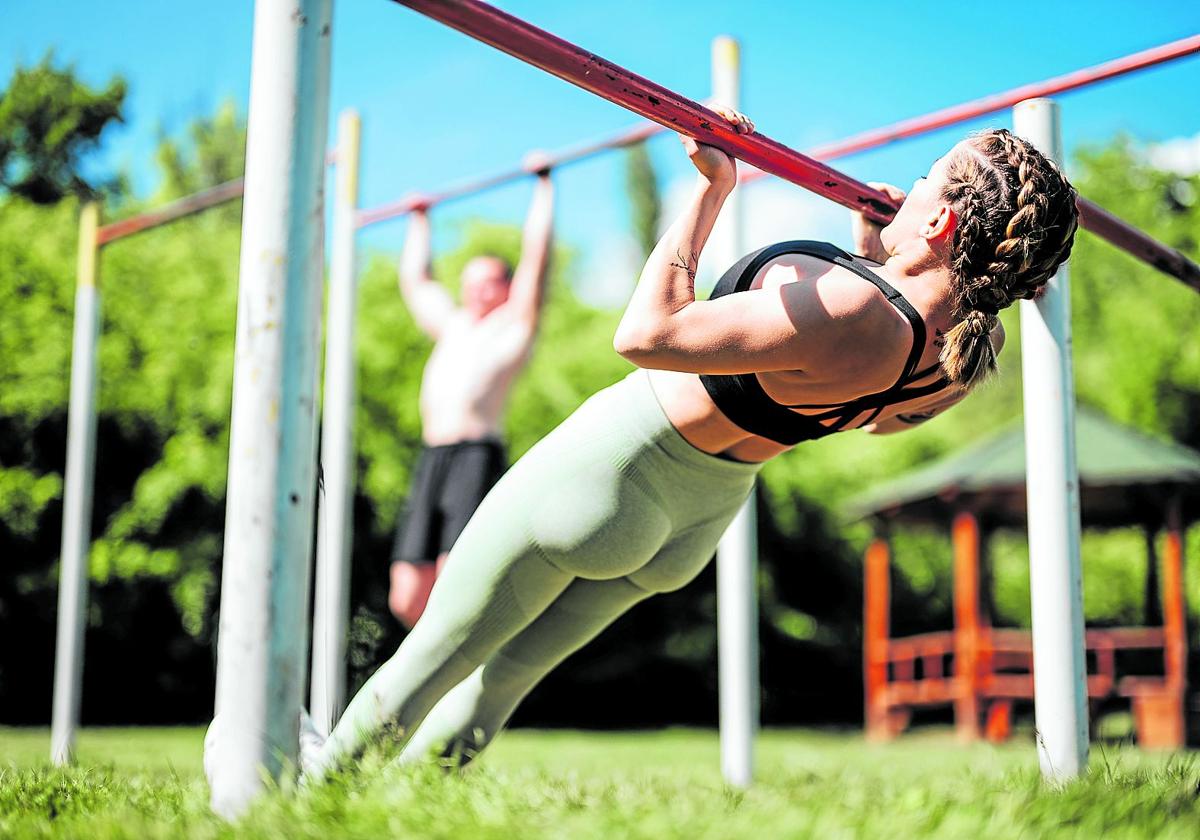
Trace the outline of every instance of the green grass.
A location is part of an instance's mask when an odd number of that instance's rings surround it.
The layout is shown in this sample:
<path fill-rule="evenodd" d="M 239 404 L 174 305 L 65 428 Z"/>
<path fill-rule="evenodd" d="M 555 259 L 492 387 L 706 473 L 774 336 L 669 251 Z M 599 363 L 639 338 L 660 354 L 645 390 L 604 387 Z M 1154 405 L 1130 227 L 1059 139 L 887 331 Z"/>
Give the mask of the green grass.
<path fill-rule="evenodd" d="M 1129 748 L 1094 747 L 1089 775 L 1057 791 L 1041 785 L 1029 743 L 963 748 L 944 731 L 917 733 L 885 746 L 867 745 L 855 734 L 787 730 L 764 732 L 757 752 L 759 782 L 748 792 L 731 791 L 720 782 L 716 734 L 690 730 L 619 734 L 528 731 L 507 732 L 475 768 L 464 774 L 394 770 L 383 753 L 370 753 L 357 769 L 310 790 L 272 792 L 241 822 L 229 826 L 209 814 L 200 766 L 200 729 L 98 729 L 81 733 L 78 767 L 63 772 L 46 767 L 47 731 L 0 728 L 0 837 L 229 837 L 296 838 L 381 837 L 506 838 L 624 838 L 942 837 L 978 839 L 996 837 L 1200 838 L 1200 765 L 1193 754 L 1145 754 Z"/>

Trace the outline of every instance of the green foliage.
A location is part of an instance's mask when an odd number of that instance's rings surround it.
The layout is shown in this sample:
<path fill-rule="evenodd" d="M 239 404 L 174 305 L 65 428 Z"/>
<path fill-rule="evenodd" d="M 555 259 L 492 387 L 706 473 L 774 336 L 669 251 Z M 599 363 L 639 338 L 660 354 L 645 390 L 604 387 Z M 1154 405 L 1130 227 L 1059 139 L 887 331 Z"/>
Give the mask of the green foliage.
<path fill-rule="evenodd" d="M 468 774 L 444 773 L 438 767 L 400 768 L 388 764 L 389 749 L 371 750 L 358 767 L 300 790 L 286 782 L 260 799 L 243 819 L 227 825 L 207 810 L 207 787 L 199 773 L 199 731 L 131 730 L 83 732 L 83 767 L 55 771 L 44 766 L 46 732 L 0 731 L 0 749 L 11 764 L 0 772 L 0 835 L 17 838 L 54 836 L 117 838 L 318 837 L 623 838 L 900 837 L 1193 838 L 1200 832 L 1199 771 L 1192 755 L 1146 755 L 1125 747 L 1097 747 L 1089 774 L 1058 789 L 1040 782 L 1031 739 L 1001 747 L 957 745 L 949 732 L 906 737 L 888 746 L 867 745 L 857 737 L 807 731 L 767 730 L 758 738 L 756 785 L 748 791 L 732 790 L 720 779 L 717 735 L 714 731 L 678 730 L 621 734 L 521 731 L 507 732 Z"/>
<path fill-rule="evenodd" d="M 73 67 L 55 68 L 52 52 L 47 54 L 40 63 L 30 68 L 18 67 L 4 92 L 0 96 L 0 184 L 14 194 L 39 204 L 54 204 L 69 195 L 88 197 L 95 195 L 98 189 L 80 175 L 81 159 L 97 146 L 100 135 L 111 122 L 122 122 L 122 108 L 126 93 L 126 83 L 118 77 L 111 79 L 103 90 L 95 90 L 78 80 Z"/>
<path fill-rule="evenodd" d="M 1078 399 L 1104 411 L 1117 420 L 1200 449 L 1200 346 L 1189 338 L 1189 330 L 1200 321 L 1200 294 L 1094 237 L 1081 233 L 1072 254 L 1072 299 Z M 1128 140 L 1080 153 L 1082 176 L 1076 179 L 1081 192 L 1134 225 L 1195 259 L 1200 258 L 1200 174 L 1185 178 L 1149 167 Z"/>
<path fill-rule="evenodd" d="M 91 572 L 95 584 L 90 642 L 119 649 L 137 633 L 136 609 L 170 608 L 173 622 L 162 643 L 177 662 L 208 660 L 221 551 L 233 355 L 240 202 L 104 248 L 98 465 Z M 844 720 L 857 714 L 859 651 L 860 553 L 870 529 L 838 522 L 837 505 L 865 488 L 974 440 L 1020 415 L 1019 321 L 1015 310 L 1004 314 L 1008 338 L 998 379 L 945 416 L 915 431 L 893 436 L 840 435 L 799 447 L 765 467 L 760 498 L 764 710 L 774 719 L 795 720 L 800 713 Z M 53 614 L 70 357 L 77 204 L 38 206 L 11 196 L 0 201 L 0 298 L 6 302 L 0 340 L 0 555 L 7 559 L 0 586 L 0 632 Z M 1077 389 L 1082 400 L 1149 432 L 1200 445 L 1200 349 L 1183 339 L 1200 315 L 1196 294 L 1081 233 L 1072 263 Z M 351 658 L 361 676 L 398 638 L 380 595 L 390 535 L 407 489 L 421 438 L 416 396 L 430 343 L 415 327 L 397 292 L 395 264 L 382 254 L 364 257 L 359 296 L 355 584 Z M 631 369 L 610 347 L 618 313 L 590 309 L 575 298 L 567 283 L 574 255 L 564 246 L 556 251 L 545 316 L 532 361 L 511 395 L 506 432 L 515 459 L 589 396 Z M 639 669 L 650 682 L 693 686 L 697 700 L 689 711 L 662 706 L 663 719 L 705 719 L 715 645 L 713 579 L 709 572 L 681 593 L 650 600 L 578 656 L 574 689 L 604 699 L 610 677 Z M 1152 170 L 1128 142 L 1084 153 L 1075 178 L 1084 194 L 1194 256 L 1200 227 L 1199 182 Z M 161 186 L 150 202 L 109 202 L 109 219 L 240 175 L 245 131 L 230 105 L 160 147 Z M 947 536 L 934 530 L 897 534 L 893 625 L 897 633 L 949 626 L 950 568 Z M 1084 548 L 1088 620 L 1129 623 L 1141 620 L 1144 566 L 1137 534 L 1088 534 Z M 1026 549 L 1021 536 L 1001 533 L 992 541 L 996 618 L 1020 625 L 1028 620 Z M 516 227 L 472 222 L 460 228 L 457 245 L 437 258 L 435 274 L 452 288 L 468 258 L 484 252 L 517 259 L 520 235 Z M 630 152 L 631 196 L 647 246 L 657 199 L 648 160 Z M 1200 605 L 1200 538 L 1188 540 L 1188 602 Z M 526 705 L 541 719 L 578 719 L 577 707 L 534 698 Z M 14 671 L 0 654 L 0 687 L 45 679 L 33 671 Z M 655 719 L 648 700 L 630 719 Z M 569 686 L 550 677 L 547 698 Z M 826 674 L 820 687 L 794 674 Z M 33 649 L 27 662 L 49 661 Z M 155 663 L 168 681 L 180 677 Z"/>
<path fill-rule="evenodd" d="M 642 141 L 627 148 L 625 154 L 625 177 L 626 189 L 630 205 L 634 235 L 644 254 L 648 256 L 657 243 L 661 210 L 661 201 L 657 179 L 646 143 Z"/>
<path fill-rule="evenodd" d="M 239 233 L 237 206 L 194 217 L 105 247 L 101 261 L 101 333 L 98 356 L 98 431 L 91 575 L 95 585 L 88 623 L 105 631 L 89 643 L 92 666 L 98 666 L 110 644 L 165 646 L 190 673 L 162 674 L 164 682 L 186 692 L 191 679 L 207 680 L 194 663 L 210 658 L 204 647 L 211 635 L 223 514 L 234 334 Z M 77 204 L 71 199 L 43 208 L 11 197 L 0 200 L 0 297 L 7 301 L 0 345 L 0 468 L 0 552 L 11 560 L 0 588 L 0 616 L 17 624 L 24 609 L 42 615 L 37 605 L 53 602 L 61 509 L 61 489 L 72 332 Z M 223 175 L 196 162 L 219 145 L 240 147 L 244 131 L 230 130 L 200 149 L 175 147 L 176 170 L 193 173 L 180 186 L 167 177 L 160 198 L 170 198 L 171 189 L 206 186 Z M 36 645 L 20 658 L 14 648 L 0 665 L 0 682 L 42 678 L 33 669 L 42 651 Z M 136 213 L 144 204 L 127 200 L 108 207 L 108 218 Z M 37 702 L 39 691 L 28 697 L 4 696 L 19 719 L 26 702 Z M 162 615 L 160 603 L 176 614 L 173 622 Z M 136 641 L 122 634 L 151 631 Z M 192 135 L 203 137 L 201 122 Z"/>

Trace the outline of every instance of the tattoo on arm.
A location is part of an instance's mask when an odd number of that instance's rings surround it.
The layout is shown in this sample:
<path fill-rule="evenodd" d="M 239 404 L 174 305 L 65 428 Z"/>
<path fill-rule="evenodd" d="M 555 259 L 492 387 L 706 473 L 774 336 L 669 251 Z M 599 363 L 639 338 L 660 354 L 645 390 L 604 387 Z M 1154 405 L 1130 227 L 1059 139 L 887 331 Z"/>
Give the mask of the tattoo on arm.
<path fill-rule="evenodd" d="M 687 273 L 689 280 L 694 282 L 696 275 L 696 268 L 698 264 L 698 254 L 692 253 L 690 260 L 680 251 L 677 250 L 676 262 L 671 262 L 670 266 L 684 270 Z"/>
<path fill-rule="evenodd" d="M 897 414 L 896 419 L 901 422 L 908 425 L 916 425 L 924 422 L 932 418 L 936 412 L 931 411 L 923 413 Z"/>
<path fill-rule="evenodd" d="M 941 329 L 935 329 L 935 338 L 933 342 L 934 346 L 940 349 L 944 348 L 946 343 L 945 334 Z"/>

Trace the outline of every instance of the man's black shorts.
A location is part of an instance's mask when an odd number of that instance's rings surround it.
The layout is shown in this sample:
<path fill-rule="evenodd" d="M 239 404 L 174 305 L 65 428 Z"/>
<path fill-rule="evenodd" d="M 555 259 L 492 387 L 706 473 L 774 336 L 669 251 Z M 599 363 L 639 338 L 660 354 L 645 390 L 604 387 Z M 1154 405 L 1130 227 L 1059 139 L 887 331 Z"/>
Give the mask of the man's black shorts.
<path fill-rule="evenodd" d="M 508 467 L 505 450 L 498 440 L 486 439 L 428 447 L 422 450 L 417 463 L 407 504 L 398 524 L 391 558 L 392 562 L 431 563 L 441 554 L 449 551 L 482 500 Z"/>

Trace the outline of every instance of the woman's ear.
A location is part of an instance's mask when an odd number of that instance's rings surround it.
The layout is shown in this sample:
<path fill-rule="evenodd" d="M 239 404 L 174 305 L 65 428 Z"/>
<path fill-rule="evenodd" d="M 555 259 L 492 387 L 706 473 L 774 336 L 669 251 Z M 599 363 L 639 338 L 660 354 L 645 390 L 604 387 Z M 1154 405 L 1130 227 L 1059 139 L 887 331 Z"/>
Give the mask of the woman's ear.
<path fill-rule="evenodd" d="M 949 241 L 957 226 L 957 215 L 949 204 L 939 202 L 930 212 L 924 221 L 920 229 L 920 235 L 928 240 Z"/>

